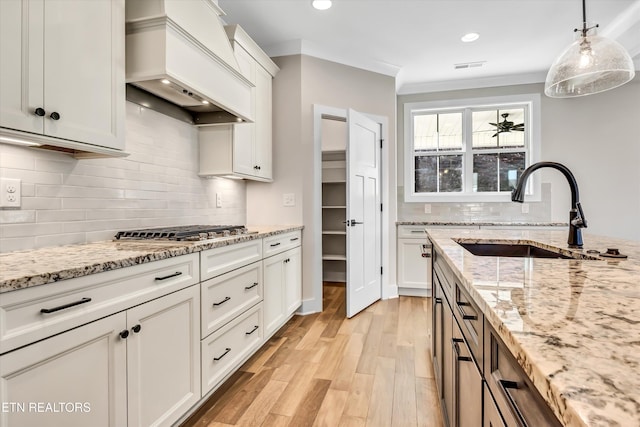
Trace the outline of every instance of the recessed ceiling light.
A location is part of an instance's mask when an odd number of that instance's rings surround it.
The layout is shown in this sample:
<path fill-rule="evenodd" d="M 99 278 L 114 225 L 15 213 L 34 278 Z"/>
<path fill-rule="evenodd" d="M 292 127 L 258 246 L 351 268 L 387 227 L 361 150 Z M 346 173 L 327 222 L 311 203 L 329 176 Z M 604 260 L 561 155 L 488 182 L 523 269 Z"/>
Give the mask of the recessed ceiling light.
<path fill-rule="evenodd" d="M 168 84 L 167 85 L 171 83 L 168 79 L 163 79 L 160 81 L 164 84 Z"/>
<path fill-rule="evenodd" d="M 206 105 L 210 103 L 206 100 L 202 100 L 202 104 Z"/>
<path fill-rule="evenodd" d="M 325 10 L 329 9 L 332 5 L 332 1 L 330 0 L 313 0 L 312 2 L 312 6 L 317 9 L 320 10 Z"/>
<path fill-rule="evenodd" d="M 468 33 L 461 37 L 461 41 L 466 42 L 471 42 L 475 41 L 479 38 L 479 34 L 477 33 L 475 33 L 471 32 L 473 33 Z"/>

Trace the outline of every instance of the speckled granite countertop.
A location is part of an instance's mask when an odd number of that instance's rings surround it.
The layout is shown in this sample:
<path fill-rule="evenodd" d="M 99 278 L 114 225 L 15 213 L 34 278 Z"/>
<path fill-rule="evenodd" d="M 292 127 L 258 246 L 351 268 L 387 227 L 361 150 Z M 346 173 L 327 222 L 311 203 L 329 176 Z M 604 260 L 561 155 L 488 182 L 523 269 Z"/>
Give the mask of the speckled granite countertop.
<path fill-rule="evenodd" d="M 640 242 L 586 235 L 584 252 L 590 249 L 604 251 L 608 248 L 616 248 L 630 257 L 625 260 L 579 260 L 474 256 L 451 239 L 485 239 L 490 242 L 513 241 L 536 241 L 552 247 L 566 248 L 567 231 L 523 230 L 484 230 L 430 229 L 426 229 L 435 247 L 441 251 L 462 285 L 466 288 L 551 408 L 566 426 L 640 426 Z"/>
<path fill-rule="evenodd" d="M 258 233 L 196 242 L 128 241 L 104 241 L 79 245 L 72 245 L 6 253 L 0 254 L 0 293 L 88 275 L 168 258 L 257 239 L 296 230 L 301 230 L 303 226 L 264 226 L 254 227 L 248 226 L 249 231 Z"/>
<path fill-rule="evenodd" d="M 414 225 L 437 226 L 493 226 L 526 227 L 538 226 L 543 227 L 557 227 L 568 226 L 568 223 L 550 222 L 504 222 L 476 221 L 397 221 L 395 225 Z"/>

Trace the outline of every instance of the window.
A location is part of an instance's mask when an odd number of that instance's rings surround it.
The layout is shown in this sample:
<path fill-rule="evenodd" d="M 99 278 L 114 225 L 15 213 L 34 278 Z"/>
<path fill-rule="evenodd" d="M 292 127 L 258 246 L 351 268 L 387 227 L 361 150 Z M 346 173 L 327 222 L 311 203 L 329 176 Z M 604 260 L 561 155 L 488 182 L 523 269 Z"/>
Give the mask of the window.
<path fill-rule="evenodd" d="M 539 146 L 539 106 L 540 98 L 538 94 L 450 101 L 410 103 L 405 104 L 405 202 L 461 201 L 510 201 L 510 193 L 524 169 L 538 160 Z M 539 198 L 539 183 L 532 181 L 527 194 Z"/>

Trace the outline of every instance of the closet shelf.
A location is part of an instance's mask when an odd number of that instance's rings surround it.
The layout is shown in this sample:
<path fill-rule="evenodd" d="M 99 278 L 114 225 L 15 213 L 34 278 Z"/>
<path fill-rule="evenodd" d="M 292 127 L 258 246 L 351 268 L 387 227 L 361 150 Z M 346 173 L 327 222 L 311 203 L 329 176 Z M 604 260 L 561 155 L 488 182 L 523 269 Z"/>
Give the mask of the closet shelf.
<path fill-rule="evenodd" d="M 336 205 L 325 205 L 327 206 L 322 206 L 323 209 L 346 209 L 346 206 Z"/>
<path fill-rule="evenodd" d="M 325 230 L 324 230 L 322 232 L 323 235 L 345 235 L 347 234 L 346 231 Z"/>
<path fill-rule="evenodd" d="M 346 255 L 334 254 L 323 254 L 322 258 L 323 260 L 332 261 L 345 261 L 347 260 Z"/>

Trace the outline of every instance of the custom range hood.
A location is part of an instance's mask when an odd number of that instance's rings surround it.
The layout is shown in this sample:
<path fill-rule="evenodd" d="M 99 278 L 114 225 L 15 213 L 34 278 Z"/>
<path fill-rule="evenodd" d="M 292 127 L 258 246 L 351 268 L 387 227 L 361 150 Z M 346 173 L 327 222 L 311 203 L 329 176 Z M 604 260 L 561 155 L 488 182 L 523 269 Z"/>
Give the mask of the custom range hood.
<path fill-rule="evenodd" d="M 214 0 L 126 0 L 126 64 L 127 100 L 197 126 L 230 123 L 253 122 L 251 110 L 251 97 L 253 84 L 242 75 L 220 18 L 224 13 Z"/>

